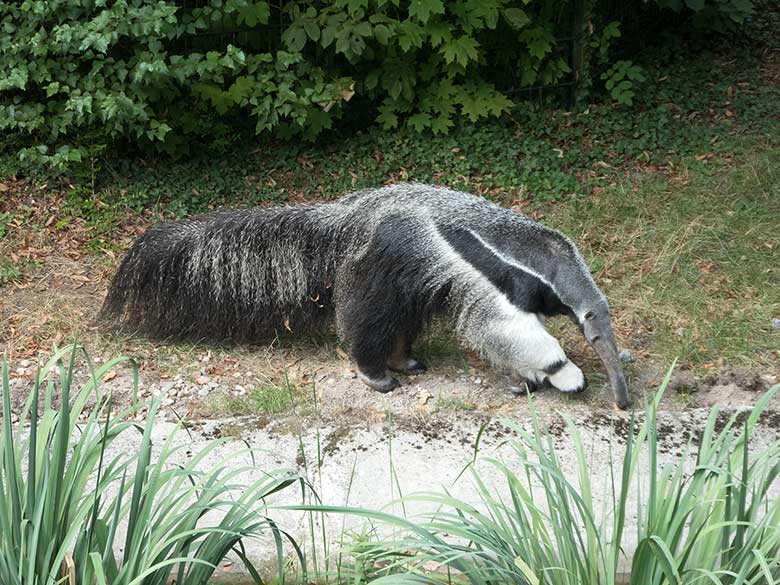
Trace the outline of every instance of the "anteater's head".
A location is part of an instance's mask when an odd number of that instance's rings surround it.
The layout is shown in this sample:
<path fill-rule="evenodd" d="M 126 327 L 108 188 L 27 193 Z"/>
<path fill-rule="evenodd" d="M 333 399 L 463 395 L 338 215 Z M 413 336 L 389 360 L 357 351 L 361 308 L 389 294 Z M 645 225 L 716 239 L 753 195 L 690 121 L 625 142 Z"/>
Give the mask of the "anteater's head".
<path fill-rule="evenodd" d="M 610 311 L 606 298 L 596 284 L 581 255 L 572 241 L 558 232 L 531 222 L 523 222 L 518 229 L 508 232 L 502 243 L 512 259 L 512 263 L 538 281 L 538 306 L 531 310 L 547 315 L 567 315 L 577 324 L 588 343 L 594 348 L 606 369 L 617 406 L 625 410 L 630 404 L 627 387 L 612 327 Z"/>
<path fill-rule="evenodd" d="M 630 406 L 628 391 L 612 326 L 611 317 L 608 303 L 604 295 L 595 283 L 590 272 L 577 249 L 570 240 L 556 233 L 551 248 L 558 260 L 550 277 L 556 292 L 563 306 L 563 312 L 576 323 L 588 343 L 597 353 L 605 367 L 617 406 L 624 410 Z"/>

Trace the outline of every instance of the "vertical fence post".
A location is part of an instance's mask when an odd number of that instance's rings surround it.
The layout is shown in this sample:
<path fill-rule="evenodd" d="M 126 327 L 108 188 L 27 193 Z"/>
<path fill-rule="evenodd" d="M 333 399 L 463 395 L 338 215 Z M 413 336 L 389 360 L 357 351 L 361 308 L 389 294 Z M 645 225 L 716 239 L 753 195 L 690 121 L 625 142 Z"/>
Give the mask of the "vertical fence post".
<path fill-rule="evenodd" d="M 572 79 L 573 83 L 571 84 L 568 99 L 569 103 L 567 107 L 572 108 L 576 105 L 578 97 L 578 91 L 582 75 L 584 31 L 586 7 L 586 0 L 573 0 L 572 43 Z"/>

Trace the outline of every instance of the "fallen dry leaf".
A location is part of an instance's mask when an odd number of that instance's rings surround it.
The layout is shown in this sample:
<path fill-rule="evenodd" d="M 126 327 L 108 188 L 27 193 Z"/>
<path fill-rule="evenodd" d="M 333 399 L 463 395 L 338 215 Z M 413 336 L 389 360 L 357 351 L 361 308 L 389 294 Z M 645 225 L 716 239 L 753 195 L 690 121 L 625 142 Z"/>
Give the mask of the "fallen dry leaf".
<path fill-rule="evenodd" d="M 421 391 L 417 393 L 416 397 L 420 405 L 426 405 L 427 403 L 433 396 L 430 392 L 426 391 Z"/>

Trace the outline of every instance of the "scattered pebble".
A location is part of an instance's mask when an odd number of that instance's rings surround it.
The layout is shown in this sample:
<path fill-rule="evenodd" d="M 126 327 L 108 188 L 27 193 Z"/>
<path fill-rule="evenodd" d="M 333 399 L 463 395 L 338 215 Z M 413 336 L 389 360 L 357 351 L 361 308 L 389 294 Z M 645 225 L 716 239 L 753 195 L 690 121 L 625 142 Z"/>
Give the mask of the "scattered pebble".
<path fill-rule="evenodd" d="M 205 385 L 209 383 L 209 379 L 206 375 L 201 375 L 196 379 L 196 383 L 200 385 Z"/>
<path fill-rule="evenodd" d="M 353 379 L 357 378 L 357 374 L 354 369 L 348 368 L 343 371 L 342 377 L 346 379 Z"/>
<path fill-rule="evenodd" d="M 32 364 L 32 362 L 31 361 L 27 359 L 24 359 L 20 361 L 19 364 L 22 368 L 29 368 Z"/>
<path fill-rule="evenodd" d="M 329 378 L 326 380 L 326 384 L 331 385 L 333 385 L 335 383 L 335 379 L 331 378 Z"/>
<path fill-rule="evenodd" d="M 176 401 L 172 398 L 166 398 L 162 400 L 162 405 L 165 406 L 170 406 L 174 404 L 175 402 Z"/>
<path fill-rule="evenodd" d="M 209 391 L 207 388 L 203 388 L 199 390 L 198 391 L 198 396 L 204 397 L 209 395 Z"/>
<path fill-rule="evenodd" d="M 478 377 L 474 379 L 475 386 L 476 385 L 481 385 L 482 383 L 482 379 Z"/>
<path fill-rule="evenodd" d="M 771 324 L 772 328 L 776 329 L 780 329 L 780 318 L 774 318 L 771 320 Z"/>
<path fill-rule="evenodd" d="M 28 371 L 26 368 L 21 367 L 17 368 L 16 368 L 15 372 L 19 375 L 25 375 L 29 372 Z"/>
<path fill-rule="evenodd" d="M 634 361 L 634 357 L 631 351 L 627 349 L 625 349 L 619 352 L 619 358 L 622 363 L 631 363 Z"/>

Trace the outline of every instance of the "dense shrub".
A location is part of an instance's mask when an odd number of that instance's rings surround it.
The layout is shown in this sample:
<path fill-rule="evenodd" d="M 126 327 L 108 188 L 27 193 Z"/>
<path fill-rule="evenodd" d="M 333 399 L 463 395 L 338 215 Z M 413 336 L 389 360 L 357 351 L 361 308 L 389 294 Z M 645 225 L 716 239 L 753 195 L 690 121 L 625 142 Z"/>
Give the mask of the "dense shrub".
<path fill-rule="evenodd" d="M 620 35 L 618 22 L 609 20 L 608 12 L 583 0 L 341 0 L 283 2 L 280 6 L 254 0 L 116 0 L 28 0 L 0 3 L 0 128 L 11 136 L 22 160 L 66 166 L 121 140 L 181 153 L 207 136 L 209 141 L 232 136 L 233 128 L 251 128 L 258 133 L 315 136 L 342 115 L 351 100 L 363 103 L 385 129 L 405 124 L 419 131 L 445 133 L 461 118 L 470 122 L 505 112 L 517 88 L 566 84 L 596 66 L 613 99 L 630 104 L 635 84 L 644 80 L 641 71 L 628 60 L 610 64 L 608 46 Z M 686 7 L 704 13 L 714 12 L 739 23 L 749 13 L 752 0 L 658 0 L 676 11 Z"/>

